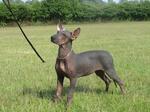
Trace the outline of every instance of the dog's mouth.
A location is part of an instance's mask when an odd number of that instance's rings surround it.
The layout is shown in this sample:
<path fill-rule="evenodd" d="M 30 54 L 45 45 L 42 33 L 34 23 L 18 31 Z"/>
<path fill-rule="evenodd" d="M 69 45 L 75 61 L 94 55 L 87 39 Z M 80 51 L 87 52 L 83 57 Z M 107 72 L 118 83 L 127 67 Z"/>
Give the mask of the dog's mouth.
<path fill-rule="evenodd" d="M 51 42 L 57 45 L 61 45 L 61 43 L 60 43 L 55 40 L 51 39 Z"/>
<path fill-rule="evenodd" d="M 68 42 L 65 40 L 61 42 L 56 41 L 55 39 L 51 39 L 51 42 L 60 46 L 66 44 Z"/>

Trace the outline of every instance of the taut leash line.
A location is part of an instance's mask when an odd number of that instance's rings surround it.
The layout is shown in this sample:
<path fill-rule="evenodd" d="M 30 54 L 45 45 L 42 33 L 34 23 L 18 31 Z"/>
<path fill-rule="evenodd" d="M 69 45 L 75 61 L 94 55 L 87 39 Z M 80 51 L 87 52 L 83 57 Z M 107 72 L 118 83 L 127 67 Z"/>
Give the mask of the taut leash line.
<path fill-rule="evenodd" d="M 2 0 L 5 5 L 12 15 L 14 19 L 14 20 L 18 26 L 22 33 L 24 37 L 28 43 L 31 47 L 38 57 L 39 59 L 40 57 L 40 59 L 44 64 L 45 61 L 44 60 L 37 51 L 33 45 L 27 37 L 20 25 L 17 18 L 15 16 L 12 10 L 11 9 L 9 0 L 6 1 L 8 1 L 8 5 L 5 1 L 6 0 Z"/>

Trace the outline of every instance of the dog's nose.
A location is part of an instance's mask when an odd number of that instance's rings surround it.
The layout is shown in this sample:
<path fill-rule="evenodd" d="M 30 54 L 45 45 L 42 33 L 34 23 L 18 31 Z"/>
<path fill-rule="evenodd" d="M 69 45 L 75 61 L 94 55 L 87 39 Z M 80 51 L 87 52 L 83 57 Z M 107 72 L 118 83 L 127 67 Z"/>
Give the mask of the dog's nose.
<path fill-rule="evenodd" d="M 53 39 L 53 36 L 50 37 L 52 42 Z"/>
<path fill-rule="evenodd" d="M 54 36 L 51 36 L 51 42 L 54 42 L 55 39 Z"/>

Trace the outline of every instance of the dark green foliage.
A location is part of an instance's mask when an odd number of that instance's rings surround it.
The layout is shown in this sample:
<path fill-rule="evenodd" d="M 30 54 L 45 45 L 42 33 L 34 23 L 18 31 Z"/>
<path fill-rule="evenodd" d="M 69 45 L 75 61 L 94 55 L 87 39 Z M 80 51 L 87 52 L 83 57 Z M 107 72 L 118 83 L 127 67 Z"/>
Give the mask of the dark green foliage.
<path fill-rule="evenodd" d="M 30 21 L 32 17 L 31 14 L 32 16 L 32 12 L 28 6 L 21 4 L 13 4 L 12 6 L 12 10 L 14 13 L 16 17 L 19 21 Z M 0 4 L 0 23 L 4 23 L 2 22 L 7 23 L 14 21 L 13 20 L 13 18 L 11 14 L 10 13 L 3 4 Z"/>
<path fill-rule="evenodd" d="M 38 22 L 36 21 L 47 22 L 51 21 L 56 22 L 60 20 L 60 21 L 67 22 L 74 21 L 78 22 L 89 21 L 97 21 L 101 20 L 102 21 L 125 20 L 129 20 L 134 21 L 134 20 L 138 21 L 145 20 L 150 20 L 150 2 L 147 1 L 143 2 L 125 2 L 125 0 L 122 0 L 119 5 L 110 1 L 107 5 L 107 3 L 102 2 L 102 0 L 93 0 L 95 1 L 87 0 L 44 0 L 41 2 L 36 1 L 38 0 L 29 0 L 28 2 L 24 3 L 19 0 L 16 0 L 16 2 L 12 2 L 11 5 L 12 9 L 19 21 Z M 0 3 L 0 24 L 4 24 L 11 23 L 13 20 L 12 15 L 11 15 L 3 4 L 4 3 Z"/>
<path fill-rule="evenodd" d="M 46 0 L 42 2 L 40 11 L 42 11 L 44 15 L 43 16 L 43 20 L 48 21 L 52 21 L 50 20 L 54 21 L 61 20 L 61 21 L 65 20 L 69 20 L 72 19 L 72 13 L 73 11 L 72 4 L 74 4 L 69 1 L 71 0 L 67 0 L 61 1 L 63 0 L 57 0 L 57 3 L 56 0 Z"/>

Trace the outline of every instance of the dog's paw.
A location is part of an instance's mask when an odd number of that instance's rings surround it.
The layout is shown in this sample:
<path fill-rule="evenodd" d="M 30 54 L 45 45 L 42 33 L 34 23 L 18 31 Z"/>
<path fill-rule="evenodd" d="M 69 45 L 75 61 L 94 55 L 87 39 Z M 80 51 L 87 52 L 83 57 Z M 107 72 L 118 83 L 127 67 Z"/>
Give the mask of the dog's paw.
<path fill-rule="evenodd" d="M 52 102 L 57 102 L 61 100 L 61 98 L 62 97 L 58 96 L 55 95 L 52 100 L 54 101 Z"/>

